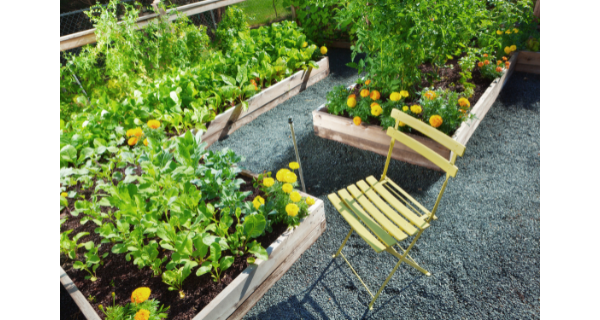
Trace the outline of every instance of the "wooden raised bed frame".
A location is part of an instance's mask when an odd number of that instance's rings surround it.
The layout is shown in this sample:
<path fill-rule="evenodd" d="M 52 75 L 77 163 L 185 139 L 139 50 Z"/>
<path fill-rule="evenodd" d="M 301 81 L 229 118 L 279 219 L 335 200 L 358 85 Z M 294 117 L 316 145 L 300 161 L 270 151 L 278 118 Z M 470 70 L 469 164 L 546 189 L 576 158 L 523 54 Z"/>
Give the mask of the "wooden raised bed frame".
<path fill-rule="evenodd" d="M 520 51 L 518 55 L 515 71 L 522 72 L 532 73 L 536 74 L 540 74 L 540 52 L 524 51 Z"/>
<path fill-rule="evenodd" d="M 319 238 L 326 228 L 324 205 L 323 201 L 313 196 L 316 201 L 309 209 L 309 215 L 302 220 L 299 226 L 292 230 L 288 229 L 267 248 L 270 258 L 266 261 L 257 259 L 255 264 L 249 266 L 240 274 L 218 295 L 193 318 L 194 320 L 207 319 L 241 319 L 260 299 L 276 281 L 280 279 L 283 275 L 301 255 L 305 251 Z M 71 296 L 85 317 L 89 320 L 97 320 L 101 319 L 84 296 L 78 289 L 64 270 L 60 266 L 60 282 Z M 252 177 L 257 175 L 245 170 L 241 174 Z M 302 196 L 308 196 L 306 193 L 300 192 Z"/>
<path fill-rule="evenodd" d="M 335 141 L 361 149 L 371 151 L 387 157 L 391 138 L 386 133 L 381 126 L 364 124 L 356 126 L 350 118 L 328 114 L 326 105 L 323 105 L 313 111 L 313 121 L 314 131 L 317 136 Z M 501 77 L 494 80 L 477 102 L 470 112 L 476 116 L 467 123 L 463 122 L 451 138 L 466 146 L 468 141 L 495 101 L 504 85 L 508 80 L 514 70 L 519 53 L 515 53 L 510 59 L 511 65 L 508 71 Z M 400 143 L 395 145 L 391 158 L 398 160 L 436 170 L 442 169 L 411 149 Z M 451 151 L 438 143 L 428 138 L 408 133 L 411 137 L 427 146 L 445 158 L 450 160 Z"/>
<path fill-rule="evenodd" d="M 207 131 L 202 134 L 202 141 L 210 145 L 219 140 L 223 139 L 244 125 L 252 121 L 265 112 L 272 109 L 281 103 L 296 95 L 310 86 L 325 78 L 329 75 L 329 58 L 325 56 L 317 62 L 318 69 L 309 68 L 306 72 L 302 70 L 295 73 L 289 77 L 265 89 L 248 100 L 248 109 L 243 111 L 241 103 L 218 115 L 215 119 L 208 124 Z"/>

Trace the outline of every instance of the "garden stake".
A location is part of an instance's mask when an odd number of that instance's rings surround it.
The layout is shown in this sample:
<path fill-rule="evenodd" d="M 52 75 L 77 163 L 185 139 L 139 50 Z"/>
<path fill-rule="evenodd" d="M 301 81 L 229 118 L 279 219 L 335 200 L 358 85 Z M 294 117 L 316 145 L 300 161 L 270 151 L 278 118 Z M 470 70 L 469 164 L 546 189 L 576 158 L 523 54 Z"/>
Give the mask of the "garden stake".
<path fill-rule="evenodd" d="M 288 122 L 290 125 L 291 133 L 297 161 L 299 165 L 299 173 L 303 191 L 304 192 L 306 193 L 306 189 L 303 178 L 301 163 L 297 146 L 294 129 L 292 116 L 289 116 Z"/>

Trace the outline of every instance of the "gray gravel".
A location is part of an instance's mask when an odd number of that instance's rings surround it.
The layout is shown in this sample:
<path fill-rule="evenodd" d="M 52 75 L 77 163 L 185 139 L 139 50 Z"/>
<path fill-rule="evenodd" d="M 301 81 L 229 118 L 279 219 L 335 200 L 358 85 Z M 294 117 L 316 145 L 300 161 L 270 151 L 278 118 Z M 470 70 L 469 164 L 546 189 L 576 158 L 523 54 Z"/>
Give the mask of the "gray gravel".
<path fill-rule="evenodd" d="M 438 211 L 439 218 L 423 235 L 411 253 L 417 262 L 433 274 L 430 278 L 409 267 L 401 266 L 377 301 L 372 311 L 368 311 L 369 295 L 342 258 L 331 260 L 332 256 L 349 230 L 349 226 L 327 200 L 327 195 L 370 175 L 380 176 L 386 157 L 317 137 L 313 132 L 311 112 L 326 101 L 326 92 L 336 85 L 353 83 L 357 78 L 356 72 L 344 66 L 350 59 L 350 51 L 330 49 L 331 76 L 257 118 L 231 135 L 228 139 L 214 144 L 210 149 L 217 150 L 227 146 L 247 159 L 242 165 L 253 172 L 276 171 L 295 159 L 287 117 L 293 115 L 308 192 L 324 200 L 328 228 L 317 241 L 264 296 L 246 315 L 245 319 L 325 319 L 329 318 L 352 319 L 507 319 L 540 318 L 540 75 L 515 73 L 467 145 L 465 156 L 457 161 L 458 176 L 450 181 Z M 396 263 L 396 259 L 385 253 L 378 255 L 355 234 L 344 249 L 345 254 L 371 290 L 376 291 Z M 392 160 L 389 176 L 430 209 L 444 180 L 440 173 Z"/>

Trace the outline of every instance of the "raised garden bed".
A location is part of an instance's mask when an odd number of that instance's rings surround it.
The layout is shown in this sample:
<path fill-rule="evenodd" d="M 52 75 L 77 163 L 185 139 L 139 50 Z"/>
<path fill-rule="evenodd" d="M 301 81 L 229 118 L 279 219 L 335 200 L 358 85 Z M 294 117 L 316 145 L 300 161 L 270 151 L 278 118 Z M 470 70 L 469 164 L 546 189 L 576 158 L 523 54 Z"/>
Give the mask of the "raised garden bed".
<path fill-rule="evenodd" d="M 257 260 L 255 264 L 250 265 L 234 278 L 210 303 L 200 310 L 193 319 L 240 319 L 290 267 L 300 256 L 306 250 L 315 242 L 324 231 L 326 226 L 324 203 L 316 197 L 316 202 L 309 209 L 309 215 L 301 221 L 299 226 L 292 230 L 285 230 L 267 249 L 270 258 L 266 261 Z M 89 294 L 85 292 L 81 292 L 64 270 L 60 266 L 60 281 L 87 319 L 102 319 L 86 298 Z M 243 171 L 242 175 L 252 178 L 257 176 L 247 171 Z"/>
<path fill-rule="evenodd" d="M 319 69 L 310 69 L 306 71 L 301 70 L 278 83 L 267 88 L 256 95 L 248 99 L 248 109 L 243 111 L 241 103 L 218 115 L 208 126 L 207 130 L 202 136 L 202 140 L 209 146 L 215 142 L 226 137 L 244 125 L 252 121 L 265 112 L 272 109 L 278 105 L 301 92 L 307 88 L 323 79 L 329 75 L 329 57 L 323 57 L 317 63 Z"/>
<path fill-rule="evenodd" d="M 377 153 L 385 156 L 388 152 L 391 138 L 386 133 L 381 126 L 369 124 L 363 124 L 356 126 L 351 118 L 333 115 L 327 112 L 327 106 L 323 104 L 313 112 L 313 121 L 314 131 L 317 136 L 335 141 L 361 149 Z M 515 53 L 510 59 L 511 64 L 508 71 L 503 74 L 501 78 L 496 78 L 486 90 L 469 113 L 475 115 L 474 119 L 462 123 L 451 138 L 466 145 L 475 130 L 497 98 L 502 88 L 513 72 L 520 53 Z M 398 160 L 436 170 L 441 170 L 438 166 L 401 144 L 396 144 L 392 154 L 392 158 Z M 432 149 L 445 158 L 450 160 L 451 154 L 449 149 L 426 137 L 409 133 L 408 135 Z"/>
<path fill-rule="evenodd" d="M 515 71 L 531 73 L 540 74 L 540 52 L 524 51 L 520 51 L 518 55 Z"/>

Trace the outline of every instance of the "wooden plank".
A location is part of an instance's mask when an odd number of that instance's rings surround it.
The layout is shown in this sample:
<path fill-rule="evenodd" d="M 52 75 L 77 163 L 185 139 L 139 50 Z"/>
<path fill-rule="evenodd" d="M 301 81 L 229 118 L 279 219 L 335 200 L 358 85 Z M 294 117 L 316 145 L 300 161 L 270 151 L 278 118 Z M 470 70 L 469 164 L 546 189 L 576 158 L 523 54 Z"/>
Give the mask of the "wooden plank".
<path fill-rule="evenodd" d="M 95 311 L 89 302 L 85 297 L 78 289 L 63 269 L 64 268 L 60 267 L 60 281 L 63 286 L 77 305 L 81 311 L 84 316 L 89 320 L 102 320 Z"/>
<path fill-rule="evenodd" d="M 168 20 L 171 21 L 175 20 L 178 16 L 174 14 L 177 11 L 189 16 L 241 2 L 246 0 L 209 0 L 190 4 L 167 10 L 165 15 L 169 15 Z M 60 51 L 63 51 L 71 49 L 96 42 L 95 29 L 87 30 L 60 37 Z M 160 16 L 158 13 L 147 15 L 137 19 L 137 29 L 145 28 L 152 20 Z M 120 24 L 123 22 L 117 22 Z"/>
<path fill-rule="evenodd" d="M 365 179 L 378 194 L 380 196 L 395 209 L 399 212 L 414 225 L 423 230 L 429 227 L 429 225 L 423 218 L 418 216 L 413 212 L 405 206 L 390 193 L 386 190 L 384 186 L 376 179 L 372 176 L 370 176 Z"/>
<path fill-rule="evenodd" d="M 540 52 L 524 51 L 519 51 L 518 54 L 517 61 L 517 65 L 521 64 L 530 65 L 534 65 L 539 66 L 540 64 Z"/>
<path fill-rule="evenodd" d="M 371 187 L 363 180 L 359 181 L 356 184 L 369 199 L 373 203 L 392 221 L 398 226 L 405 232 L 409 235 L 414 235 L 418 230 L 412 225 L 392 209 L 387 203 L 383 201 Z"/>
<path fill-rule="evenodd" d="M 392 237 L 380 226 L 370 217 L 350 194 L 344 188 L 338 191 L 339 198 L 340 197 L 346 206 L 348 208 L 353 212 L 355 216 L 359 218 L 371 231 L 373 233 L 377 236 L 379 240 L 387 246 L 392 246 L 396 244 L 396 240 Z"/>
<path fill-rule="evenodd" d="M 352 185 L 347 187 L 348 190 L 352 195 L 359 203 L 377 222 L 382 228 L 399 241 L 405 240 L 408 236 L 403 232 L 380 212 L 355 185 Z"/>
<path fill-rule="evenodd" d="M 539 66 L 531 65 L 517 65 L 515 69 L 515 71 L 529 73 L 536 74 L 540 74 L 540 68 Z"/>
<path fill-rule="evenodd" d="M 229 320 L 235 320 L 242 319 L 247 312 L 253 307 L 274 284 L 289 270 L 295 261 L 297 261 L 304 251 L 308 250 L 316 241 L 325 230 L 326 228 L 326 220 L 323 220 L 318 228 L 314 229 L 311 234 L 299 242 L 299 246 L 294 248 L 292 252 L 268 278 L 242 303 L 228 319 Z"/>
<path fill-rule="evenodd" d="M 328 195 L 328 198 L 337 210 L 348 223 L 353 230 L 369 245 L 378 253 L 385 250 L 385 246 L 374 237 L 356 218 L 341 200 L 335 193 L 333 193 Z"/>

